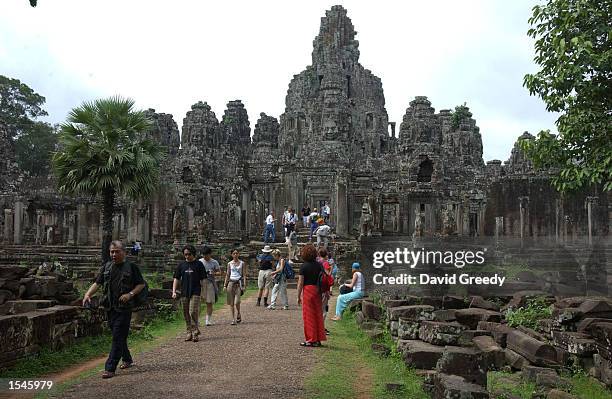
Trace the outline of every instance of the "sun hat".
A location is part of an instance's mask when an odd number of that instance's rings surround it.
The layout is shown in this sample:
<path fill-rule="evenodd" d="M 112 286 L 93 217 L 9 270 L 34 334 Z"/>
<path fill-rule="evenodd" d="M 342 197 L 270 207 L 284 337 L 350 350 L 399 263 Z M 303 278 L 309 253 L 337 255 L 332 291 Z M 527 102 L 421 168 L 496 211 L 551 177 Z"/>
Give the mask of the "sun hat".
<path fill-rule="evenodd" d="M 357 262 L 355 262 L 353 263 L 351 268 L 354 269 L 360 269 L 360 264 Z"/>
<path fill-rule="evenodd" d="M 270 246 L 269 245 L 265 245 L 263 249 L 262 248 L 262 252 L 267 253 L 272 252 L 272 250 Z"/>

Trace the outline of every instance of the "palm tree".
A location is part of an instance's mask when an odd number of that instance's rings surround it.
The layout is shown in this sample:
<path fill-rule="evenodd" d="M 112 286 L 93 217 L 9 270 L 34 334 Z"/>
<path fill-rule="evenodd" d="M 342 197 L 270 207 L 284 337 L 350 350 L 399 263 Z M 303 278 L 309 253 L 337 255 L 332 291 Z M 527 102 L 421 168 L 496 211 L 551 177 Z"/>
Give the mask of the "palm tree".
<path fill-rule="evenodd" d="M 103 236 L 102 245 L 102 262 L 110 261 L 109 247 L 112 240 L 114 206 L 117 196 L 124 196 L 133 199 L 147 197 L 153 193 L 159 181 L 160 165 L 165 153 L 163 147 L 146 136 L 152 126 L 152 122 L 143 111 L 133 111 L 134 101 L 117 96 L 84 103 L 70 112 L 66 123 L 60 124 L 59 143 L 59 151 L 55 152 L 52 159 L 53 168 L 58 181 L 59 191 L 63 194 L 100 196 L 103 202 L 102 217 Z"/>

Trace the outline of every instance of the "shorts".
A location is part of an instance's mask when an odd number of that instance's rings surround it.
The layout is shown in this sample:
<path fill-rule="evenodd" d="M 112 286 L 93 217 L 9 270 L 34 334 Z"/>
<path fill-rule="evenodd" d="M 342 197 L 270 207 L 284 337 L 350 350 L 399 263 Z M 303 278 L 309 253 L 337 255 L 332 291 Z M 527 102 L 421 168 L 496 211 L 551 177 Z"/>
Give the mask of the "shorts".
<path fill-rule="evenodd" d="M 213 283 L 209 280 L 205 279 L 202 288 L 202 300 L 207 303 L 215 303 L 215 291 Z"/>
<path fill-rule="evenodd" d="M 240 282 L 231 282 L 231 280 L 228 284 L 227 289 L 227 296 L 226 301 L 227 305 L 231 305 L 240 304 L 241 300 L 241 293 Z"/>
<path fill-rule="evenodd" d="M 269 275 L 273 272 L 272 268 L 267 270 L 260 270 L 258 276 L 258 288 L 261 289 L 268 288 L 268 289 L 272 288 L 274 284 L 273 279 Z"/>

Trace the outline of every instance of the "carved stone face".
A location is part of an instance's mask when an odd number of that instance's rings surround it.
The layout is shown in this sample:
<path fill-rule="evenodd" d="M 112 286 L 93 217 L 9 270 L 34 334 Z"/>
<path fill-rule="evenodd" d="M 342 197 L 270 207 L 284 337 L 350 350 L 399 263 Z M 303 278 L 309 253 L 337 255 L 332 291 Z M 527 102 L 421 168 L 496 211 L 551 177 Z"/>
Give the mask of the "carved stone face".
<path fill-rule="evenodd" d="M 333 140 L 337 138 L 338 136 L 338 128 L 335 121 L 331 120 L 326 120 L 323 124 L 323 130 L 324 136 L 326 140 Z"/>

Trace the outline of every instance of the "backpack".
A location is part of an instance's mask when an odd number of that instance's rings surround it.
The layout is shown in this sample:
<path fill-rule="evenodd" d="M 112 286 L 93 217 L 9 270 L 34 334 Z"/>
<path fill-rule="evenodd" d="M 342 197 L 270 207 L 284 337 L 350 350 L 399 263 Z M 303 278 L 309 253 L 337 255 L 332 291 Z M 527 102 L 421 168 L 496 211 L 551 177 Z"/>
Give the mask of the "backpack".
<path fill-rule="evenodd" d="M 111 305 L 110 298 L 110 285 L 113 262 L 109 261 L 104 265 L 103 276 L 104 281 L 103 286 L 103 292 L 102 299 L 100 303 L 104 308 L 110 309 Z M 147 302 L 149 291 L 148 284 L 145 280 L 145 285 L 141 292 L 136 295 L 126 304 L 128 308 L 132 305 L 131 307 L 144 306 Z M 122 274 L 121 283 L 124 284 L 124 276 L 130 276 L 130 284 L 131 282 L 131 276 L 133 268 L 138 267 L 129 261 L 130 268 L 127 272 L 123 266 L 122 268 Z M 135 286 L 127 287 L 127 285 L 123 285 L 120 290 L 121 292 L 125 291 L 130 292 Z"/>
<path fill-rule="evenodd" d="M 295 277 L 295 271 L 294 271 L 292 263 L 287 260 L 285 263 L 284 269 L 283 272 L 284 272 L 287 279 L 294 279 Z"/>
<path fill-rule="evenodd" d="M 320 272 L 319 273 L 317 281 L 317 286 L 319 287 L 319 291 L 322 293 L 328 292 L 333 284 L 333 278 L 332 276 L 327 274 L 322 268 Z"/>

